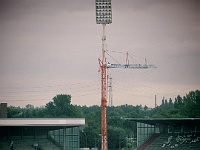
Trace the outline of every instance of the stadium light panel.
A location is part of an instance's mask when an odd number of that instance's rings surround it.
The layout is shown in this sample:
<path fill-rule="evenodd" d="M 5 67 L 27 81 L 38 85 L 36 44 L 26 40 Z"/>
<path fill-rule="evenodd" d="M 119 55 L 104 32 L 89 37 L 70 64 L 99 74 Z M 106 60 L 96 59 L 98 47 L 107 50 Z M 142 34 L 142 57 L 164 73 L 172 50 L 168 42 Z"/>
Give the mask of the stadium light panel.
<path fill-rule="evenodd" d="M 112 13 L 111 0 L 96 0 L 96 23 L 99 24 L 111 24 L 112 22 Z"/>

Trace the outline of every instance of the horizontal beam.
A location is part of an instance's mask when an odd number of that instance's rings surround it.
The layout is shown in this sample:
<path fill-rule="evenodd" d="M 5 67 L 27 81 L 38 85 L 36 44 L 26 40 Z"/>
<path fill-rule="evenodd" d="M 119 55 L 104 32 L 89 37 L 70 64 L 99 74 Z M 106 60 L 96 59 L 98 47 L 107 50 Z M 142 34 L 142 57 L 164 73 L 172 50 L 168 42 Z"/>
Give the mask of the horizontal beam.
<path fill-rule="evenodd" d="M 3 126 L 80 126 L 85 125 L 85 119 L 83 118 L 0 118 L 0 127 Z"/>
<path fill-rule="evenodd" d="M 122 68 L 137 69 L 143 69 L 152 68 L 156 68 L 156 66 L 151 64 L 112 64 L 108 63 L 107 66 L 107 68 Z"/>

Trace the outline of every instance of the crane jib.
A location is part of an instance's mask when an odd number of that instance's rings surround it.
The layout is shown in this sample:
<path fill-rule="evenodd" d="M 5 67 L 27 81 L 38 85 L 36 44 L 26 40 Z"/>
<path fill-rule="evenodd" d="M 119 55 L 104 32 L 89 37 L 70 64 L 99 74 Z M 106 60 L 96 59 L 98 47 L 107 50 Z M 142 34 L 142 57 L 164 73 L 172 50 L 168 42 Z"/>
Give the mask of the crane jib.
<path fill-rule="evenodd" d="M 147 64 L 109 64 L 111 63 L 107 64 L 107 68 L 124 68 L 137 69 L 137 68 L 139 69 L 142 68 L 140 69 L 153 68 L 157 68 L 155 66 L 150 64 L 151 65 Z"/>

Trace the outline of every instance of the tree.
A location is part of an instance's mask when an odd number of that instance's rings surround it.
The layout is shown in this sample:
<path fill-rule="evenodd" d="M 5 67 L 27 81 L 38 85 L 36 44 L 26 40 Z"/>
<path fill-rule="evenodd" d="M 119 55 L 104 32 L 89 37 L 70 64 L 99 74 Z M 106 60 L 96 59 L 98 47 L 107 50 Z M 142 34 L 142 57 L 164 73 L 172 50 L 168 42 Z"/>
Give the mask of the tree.
<path fill-rule="evenodd" d="M 162 106 L 166 105 L 165 104 L 164 98 L 163 96 L 162 102 Z"/>
<path fill-rule="evenodd" d="M 52 118 L 56 117 L 55 108 L 56 110 L 55 106 L 56 107 L 53 102 L 48 102 L 50 103 L 47 103 L 45 107 L 46 109 L 46 117 L 54 117 Z"/>
<path fill-rule="evenodd" d="M 35 110 L 35 117 L 38 118 L 45 118 L 46 116 L 46 112 L 44 107 L 36 107 Z"/>
<path fill-rule="evenodd" d="M 165 106 L 168 106 L 168 102 L 166 98 L 165 101 Z"/>
<path fill-rule="evenodd" d="M 82 115 L 82 113 L 80 109 L 76 106 L 71 105 L 71 95 L 61 94 L 60 95 L 56 95 L 53 99 L 53 102 L 51 102 L 47 103 L 45 107 L 47 111 L 47 115 L 50 117 L 61 117 L 59 118 L 69 117 L 73 118 L 77 117 L 81 117 Z"/>
<path fill-rule="evenodd" d="M 182 113 L 187 117 L 192 118 L 196 118 L 200 117 L 200 91 L 198 90 L 194 91 L 189 92 L 189 94 L 185 94 L 187 95 L 183 97 L 183 104 L 181 110 Z"/>
<path fill-rule="evenodd" d="M 119 127 L 123 127 L 123 119 L 121 117 L 117 116 L 111 116 L 113 117 L 108 117 L 108 123 L 110 126 Z"/>
<path fill-rule="evenodd" d="M 26 105 L 25 109 L 24 107 L 23 116 L 25 118 L 34 118 L 35 114 L 34 106 L 30 104 Z"/>
<path fill-rule="evenodd" d="M 80 138 L 81 139 L 80 146 L 82 147 L 86 147 L 90 148 L 95 147 L 100 147 L 100 142 L 99 144 L 100 137 L 99 132 L 97 130 L 90 126 L 86 127 L 85 127 L 83 131 L 81 131 Z"/>
<path fill-rule="evenodd" d="M 179 94 L 176 99 L 175 97 L 174 108 L 180 109 L 178 108 L 181 108 L 183 105 L 183 100 L 181 96 Z"/>
<path fill-rule="evenodd" d="M 165 102 L 163 98 L 162 105 L 161 105 L 153 110 L 152 110 L 151 114 L 153 117 L 160 118 L 199 118 L 200 116 L 200 91 L 198 90 L 194 91 L 191 91 L 185 96 L 182 97 L 179 95 L 176 97 L 174 103 L 170 97 L 169 102 L 168 104 L 166 99 Z"/>
<path fill-rule="evenodd" d="M 10 118 L 22 118 L 22 113 L 23 115 L 22 109 L 20 107 L 10 106 L 9 106 L 7 110 L 7 117 Z"/>
<path fill-rule="evenodd" d="M 171 98 L 169 100 L 169 107 L 173 107 L 173 102 Z"/>
<path fill-rule="evenodd" d="M 126 142 L 125 129 L 118 127 L 109 126 L 108 129 L 108 148 L 111 149 L 124 148 L 126 146 Z"/>
<path fill-rule="evenodd" d="M 145 105 L 144 108 L 145 111 L 149 108 Z"/>

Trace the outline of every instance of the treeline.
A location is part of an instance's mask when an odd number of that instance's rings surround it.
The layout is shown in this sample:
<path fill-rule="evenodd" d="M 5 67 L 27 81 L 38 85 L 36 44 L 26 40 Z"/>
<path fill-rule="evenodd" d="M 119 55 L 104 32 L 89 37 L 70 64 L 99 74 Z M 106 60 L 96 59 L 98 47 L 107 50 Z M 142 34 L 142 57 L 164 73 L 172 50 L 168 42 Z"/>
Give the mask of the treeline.
<path fill-rule="evenodd" d="M 145 105 L 143 108 L 142 105 L 133 106 L 131 105 L 126 105 L 107 107 L 108 137 L 108 147 L 111 149 L 127 147 L 133 147 L 134 144 L 133 141 L 136 136 L 136 123 L 134 122 L 127 121 L 126 118 L 142 118 L 146 117 L 161 118 L 200 118 L 200 90 L 195 90 L 197 91 L 192 91 L 182 97 L 178 95 L 173 101 L 171 98 L 169 100 L 165 99 L 162 100 L 162 104 L 153 109 L 149 108 Z M 71 95 L 61 94 L 62 95 L 57 95 L 52 99 L 54 100 L 49 102 L 43 107 L 35 107 L 29 104 L 24 108 L 17 107 L 13 106 L 8 107 L 8 117 L 11 118 L 86 118 L 86 126 L 80 130 L 80 147 L 100 147 L 101 139 L 100 132 L 101 134 L 100 124 L 101 126 L 100 117 L 100 107 L 95 105 L 93 106 L 79 106 L 71 104 Z"/>
<path fill-rule="evenodd" d="M 177 96 L 174 101 L 170 98 L 169 100 L 164 99 L 162 100 L 162 104 L 154 109 L 150 112 L 150 117 L 157 118 L 200 118 L 200 91 L 198 90 L 194 91 L 192 91 L 187 94 L 185 94 L 187 95 L 182 97 L 179 95 Z"/>

